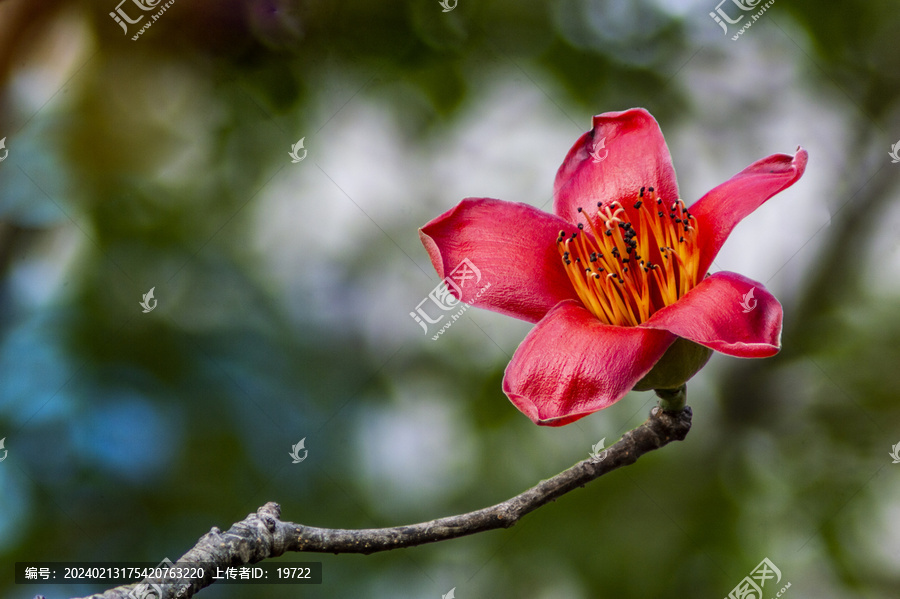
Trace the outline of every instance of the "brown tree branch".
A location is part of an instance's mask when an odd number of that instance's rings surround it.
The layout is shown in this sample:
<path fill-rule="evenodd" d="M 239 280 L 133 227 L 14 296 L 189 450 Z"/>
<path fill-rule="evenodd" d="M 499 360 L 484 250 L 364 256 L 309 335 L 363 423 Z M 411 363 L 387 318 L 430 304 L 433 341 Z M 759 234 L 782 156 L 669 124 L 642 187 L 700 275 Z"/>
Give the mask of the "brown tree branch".
<path fill-rule="evenodd" d="M 280 521 L 281 508 L 277 503 L 269 502 L 224 532 L 215 527 L 201 538 L 195 546 L 177 561 L 177 566 L 212 563 L 225 567 L 252 564 L 290 552 L 347 553 L 367 554 L 443 541 L 495 529 L 512 527 L 524 516 L 569 492 L 621 467 L 632 464 L 645 453 L 658 449 L 671 442 L 684 440 L 691 426 L 692 412 L 689 406 L 678 412 L 670 412 L 654 407 L 648 420 L 628 433 L 599 455 L 582 461 L 520 494 L 496 505 L 472 512 L 406 526 L 375 529 L 327 529 Z M 173 599 L 180 590 L 179 599 L 193 596 L 199 590 L 213 583 L 212 573 L 208 572 L 206 578 L 184 581 L 180 584 L 163 585 L 164 595 L 159 599 Z M 124 585 L 84 599 L 132 599 L 128 593 L 137 585 Z"/>

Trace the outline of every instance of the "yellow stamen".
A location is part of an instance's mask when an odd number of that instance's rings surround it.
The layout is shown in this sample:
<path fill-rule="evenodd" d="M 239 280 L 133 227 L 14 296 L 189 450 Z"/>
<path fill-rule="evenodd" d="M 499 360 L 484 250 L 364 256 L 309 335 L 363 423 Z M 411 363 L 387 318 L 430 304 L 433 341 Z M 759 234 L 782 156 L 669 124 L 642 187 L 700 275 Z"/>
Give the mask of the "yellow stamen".
<path fill-rule="evenodd" d="M 637 228 L 628 219 L 628 213 L 618 201 L 604 206 L 599 202 L 595 218 L 587 217 L 589 231 L 585 231 L 583 225 L 569 235 L 560 230 L 557 245 L 567 274 L 584 306 L 605 324 L 621 326 L 633 326 L 644 322 L 656 311 L 675 302 L 698 283 L 699 247 L 696 243 L 698 224 L 681 200 L 663 201 L 651 188 L 641 189 L 633 208 L 638 212 Z"/>

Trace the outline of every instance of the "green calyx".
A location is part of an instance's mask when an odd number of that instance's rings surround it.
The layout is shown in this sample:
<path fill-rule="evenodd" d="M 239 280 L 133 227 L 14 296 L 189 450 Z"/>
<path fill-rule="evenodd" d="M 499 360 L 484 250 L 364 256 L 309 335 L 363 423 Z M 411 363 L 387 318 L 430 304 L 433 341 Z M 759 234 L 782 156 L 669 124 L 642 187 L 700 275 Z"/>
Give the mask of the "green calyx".
<path fill-rule="evenodd" d="M 711 356 L 712 350 L 683 338 L 677 338 L 662 357 L 647 374 L 632 389 L 639 391 L 655 390 L 661 401 L 660 405 L 667 411 L 678 411 L 683 407 L 685 399 L 685 383 L 705 365 Z"/>

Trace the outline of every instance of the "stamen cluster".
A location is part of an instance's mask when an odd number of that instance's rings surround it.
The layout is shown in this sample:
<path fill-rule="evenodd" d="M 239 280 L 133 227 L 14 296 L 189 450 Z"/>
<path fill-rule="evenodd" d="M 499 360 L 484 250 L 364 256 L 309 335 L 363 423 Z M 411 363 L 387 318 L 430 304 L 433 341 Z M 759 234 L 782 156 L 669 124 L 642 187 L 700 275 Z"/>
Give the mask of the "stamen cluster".
<path fill-rule="evenodd" d="M 697 222 L 680 199 L 669 203 L 658 197 L 653 187 L 642 187 L 633 206 L 637 224 L 628 219 L 628 213 L 618 201 L 605 205 L 598 201 L 596 217 L 586 217 L 589 231 L 581 222 L 571 236 L 560 230 L 557 245 L 568 276 L 585 307 L 607 325 L 633 326 L 644 322 L 656 311 L 675 302 L 698 283 L 699 251 L 697 243 Z"/>

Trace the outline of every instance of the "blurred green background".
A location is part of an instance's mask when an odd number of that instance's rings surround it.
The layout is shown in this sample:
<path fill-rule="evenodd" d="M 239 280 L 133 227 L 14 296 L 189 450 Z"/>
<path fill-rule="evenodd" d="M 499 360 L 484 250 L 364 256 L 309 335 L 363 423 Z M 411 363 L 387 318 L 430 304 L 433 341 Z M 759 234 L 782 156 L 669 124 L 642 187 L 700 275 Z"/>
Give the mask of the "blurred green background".
<path fill-rule="evenodd" d="M 660 120 L 687 204 L 760 157 L 804 146 L 811 156 L 806 175 L 740 225 L 713 266 L 762 281 L 785 305 L 784 351 L 770 360 L 746 361 L 717 355 L 688 386 L 695 424 L 686 441 L 662 449 L 528 516 L 510 530 L 373 556 L 288 554 L 281 561 L 324 561 L 322 586 L 210 586 L 200 597 L 295 597 L 438 598 L 454 587 L 456 598 L 721 598 L 766 556 L 781 569 L 787 598 L 897 598 L 900 585 L 900 469 L 887 454 L 900 439 L 900 168 L 887 153 L 900 137 L 900 12 L 893 0 L 852 0 L 829 6 L 810 0 L 778 0 L 736 40 L 712 19 L 717 0 L 461 1 L 447 13 L 437 1 L 177 0 L 136 40 L 110 17 L 118 1 L 0 0 L 0 134 L 9 153 L 0 168 L 0 431 L 9 455 L 0 464 L 0 595 L 66 597 L 102 591 L 102 586 L 15 586 L 12 564 L 17 561 L 153 561 L 179 557 L 213 526 L 226 528 L 267 501 L 280 502 L 285 520 L 338 528 L 398 525 L 468 511 L 501 501 L 585 458 L 601 437 L 609 444 L 642 421 L 655 402 L 652 393 L 633 393 L 613 407 L 561 429 L 538 428 L 513 408 L 499 388 L 504 367 L 531 325 L 474 308 L 435 342 L 408 315 L 439 281 L 418 239 L 417 228 L 469 195 L 524 201 L 549 210 L 554 172 L 593 114 L 643 105 Z M 293 465 L 288 451 L 303 437 L 309 458 Z M 152 286 L 159 307 L 143 314 L 138 302 Z M 301 137 L 308 155 L 296 164 L 287 153 Z M 130 1 L 118 6 L 133 18 L 143 13 Z M 718 6 L 733 18 L 743 13 L 730 2 Z"/>

